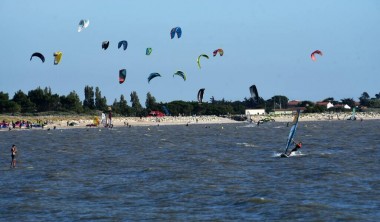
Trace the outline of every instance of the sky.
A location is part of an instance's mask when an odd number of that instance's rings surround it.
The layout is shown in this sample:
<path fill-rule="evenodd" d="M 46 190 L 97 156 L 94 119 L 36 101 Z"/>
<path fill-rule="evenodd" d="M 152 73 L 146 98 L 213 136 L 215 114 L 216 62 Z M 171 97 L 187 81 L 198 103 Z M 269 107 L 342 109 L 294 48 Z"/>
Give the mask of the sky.
<path fill-rule="evenodd" d="M 179 1 L 175 0 L 115 0 L 103 1 L 81 0 L 52 1 L 48 0 L 1 0 L 0 5 L 0 90 L 9 94 L 11 99 L 19 89 L 26 93 L 39 87 L 50 87 L 53 93 L 66 95 L 75 90 L 83 101 L 85 86 L 99 87 L 108 104 L 124 95 L 129 104 L 131 91 L 136 91 L 143 106 L 148 91 L 160 102 L 168 102 L 176 100 L 195 101 L 199 88 L 205 88 L 204 100 L 211 98 L 233 101 L 250 97 L 249 87 L 254 84 L 264 101 L 275 95 L 283 95 L 292 100 L 320 101 L 329 97 L 339 100 L 349 98 L 356 100 L 366 91 L 371 97 L 380 92 L 380 64 L 378 56 L 380 49 L 380 0 L 322 0 L 316 1 L 284 0 L 240 0 L 236 1 L 204 0 Z M 170 30 L 178 25 L 182 30 L 182 37 L 170 39 Z M 124 67 L 127 71 L 127 79 L 122 85 L 118 81 L 118 71 Z M 80 19 L 90 19 L 90 25 L 81 32 L 77 31 Z M 53 54 L 60 50 L 63 54 L 60 64 L 54 65 Z M 34 57 L 30 62 L 30 57 L 35 51 L 45 55 L 45 64 Z M 317 55 L 317 61 L 311 61 L 310 54 L 317 49 L 323 51 L 323 56 Z M 128 50 L 117 49 L 117 43 L 122 40 L 128 41 Z M 196 60 L 200 54 L 207 54 L 210 58 L 201 60 L 202 68 L 198 68 Z M 181 69 L 188 76 L 186 81 L 172 74 Z M 212 52 L 220 47 L 224 50 L 224 55 L 213 57 Z M 155 71 L 163 75 L 147 82 L 147 77 Z M 107 50 L 101 49 L 101 43 L 106 40 L 111 42 Z M 145 55 L 146 47 L 153 47 L 152 55 Z"/>

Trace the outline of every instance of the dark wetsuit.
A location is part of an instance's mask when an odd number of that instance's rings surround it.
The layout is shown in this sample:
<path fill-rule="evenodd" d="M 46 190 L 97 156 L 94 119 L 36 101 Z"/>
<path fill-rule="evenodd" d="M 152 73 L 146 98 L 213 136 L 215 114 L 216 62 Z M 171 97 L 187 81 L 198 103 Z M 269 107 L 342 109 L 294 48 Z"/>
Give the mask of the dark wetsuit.
<path fill-rule="evenodd" d="M 290 151 L 289 155 L 293 152 L 294 152 L 301 148 L 302 147 L 302 143 L 300 143 L 296 144 L 296 146 Z"/>

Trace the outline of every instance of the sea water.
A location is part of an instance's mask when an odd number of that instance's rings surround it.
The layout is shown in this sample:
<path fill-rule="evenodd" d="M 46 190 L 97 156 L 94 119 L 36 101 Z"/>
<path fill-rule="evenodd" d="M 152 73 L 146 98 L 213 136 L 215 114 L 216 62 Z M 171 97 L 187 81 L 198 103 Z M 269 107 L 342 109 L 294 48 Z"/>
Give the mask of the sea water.
<path fill-rule="evenodd" d="M 296 155 L 289 158 L 278 158 L 279 153 L 284 151 L 287 137 L 290 129 L 285 123 L 274 122 L 258 125 L 238 124 L 216 124 L 208 125 L 196 124 L 172 126 L 153 126 L 75 129 L 37 130 L 3 130 L 0 135 L 0 221 L 214 221 L 378 221 L 380 216 L 380 121 L 347 121 L 299 122 L 296 141 L 302 140 L 304 146 Z M 10 168 L 10 148 L 13 143 L 18 147 L 17 166 L 14 170 Z"/>

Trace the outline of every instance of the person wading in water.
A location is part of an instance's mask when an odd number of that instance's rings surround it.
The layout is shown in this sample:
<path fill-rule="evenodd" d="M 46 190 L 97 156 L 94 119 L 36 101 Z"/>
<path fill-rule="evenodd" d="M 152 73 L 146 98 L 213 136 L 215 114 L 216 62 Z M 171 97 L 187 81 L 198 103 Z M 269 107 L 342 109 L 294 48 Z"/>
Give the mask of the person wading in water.
<path fill-rule="evenodd" d="M 16 166 L 16 161 L 17 147 L 13 144 L 11 148 L 11 159 L 12 157 L 11 164 L 11 169 L 12 167 L 15 168 Z"/>

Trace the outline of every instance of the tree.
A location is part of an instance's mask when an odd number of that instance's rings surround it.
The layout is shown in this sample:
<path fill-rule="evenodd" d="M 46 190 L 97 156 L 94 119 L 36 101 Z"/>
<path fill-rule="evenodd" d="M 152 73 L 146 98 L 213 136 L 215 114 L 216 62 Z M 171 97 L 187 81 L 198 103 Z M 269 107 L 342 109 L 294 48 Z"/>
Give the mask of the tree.
<path fill-rule="evenodd" d="M 131 98 L 130 102 L 131 102 L 132 109 L 136 117 L 137 116 L 142 116 L 143 114 L 143 109 L 141 105 L 137 94 L 136 91 L 132 91 L 134 92 L 131 92 L 130 96 Z"/>
<path fill-rule="evenodd" d="M 146 101 L 145 104 L 146 108 L 148 111 L 149 112 L 153 110 L 157 110 L 158 108 L 155 97 L 152 96 L 150 92 L 148 92 L 146 97 Z"/>
<path fill-rule="evenodd" d="M 380 99 L 376 99 L 374 98 L 370 100 L 369 103 L 369 107 L 374 108 L 380 108 Z"/>
<path fill-rule="evenodd" d="M 345 104 L 346 104 L 351 107 L 351 108 L 357 106 L 355 104 L 355 100 L 354 102 L 353 98 L 344 98 L 346 99 L 341 99 L 342 103 Z"/>
<path fill-rule="evenodd" d="M 79 98 L 78 94 L 74 91 L 72 91 L 66 96 L 61 96 L 60 99 L 63 109 L 67 110 L 68 111 L 73 111 L 78 113 L 82 113 L 83 111 L 83 107 Z"/>
<path fill-rule="evenodd" d="M 7 111 L 13 113 L 22 111 L 21 110 L 21 106 L 15 102 L 13 101 L 8 101 L 7 106 Z"/>
<path fill-rule="evenodd" d="M 326 106 L 316 105 L 308 105 L 310 106 L 306 106 L 306 110 L 303 112 L 308 113 L 319 113 L 324 112 L 328 109 L 327 108 Z"/>
<path fill-rule="evenodd" d="M 236 102 L 232 102 L 231 105 L 233 108 L 233 114 L 245 114 L 245 109 L 248 107 L 244 106 L 244 103 L 239 101 L 234 101 Z M 259 105 L 255 108 L 258 108 L 265 104 L 264 100 L 262 103 L 262 104 Z"/>
<path fill-rule="evenodd" d="M 59 109 L 60 105 L 60 101 L 59 96 L 58 94 L 52 94 L 50 87 L 45 87 L 43 91 L 39 86 L 37 89 L 29 91 L 28 93 L 28 97 L 32 103 L 36 104 L 36 110 L 39 112 L 50 111 Z"/>
<path fill-rule="evenodd" d="M 6 108 L 9 98 L 9 97 L 8 93 L 5 93 L 1 91 L 0 94 L 0 111 L 1 113 L 6 112 Z"/>
<path fill-rule="evenodd" d="M 129 109 L 127 103 L 127 102 L 124 97 L 124 95 L 122 95 L 120 96 L 119 109 L 119 113 L 125 116 L 129 114 Z"/>
<path fill-rule="evenodd" d="M 83 102 L 83 106 L 86 110 L 86 108 L 92 110 L 95 108 L 95 104 L 94 95 L 93 87 L 87 86 L 86 85 L 84 90 L 85 98 Z"/>
<path fill-rule="evenodd" d="M 277 96 L 274 96 L 270 99 L 266 101 L 266 106 L 267 112 L 273 109 L 285 109 L 289 106 L 287 106 L 289 99 L 285 96 L 279 95 L 275 95 Z"/>
<path fill-rule="evenodd" d="M 36 111 L 36 105 L 29 99 L 27 95 L 20 90 L 16 92 L 12 100 L 18 104 L 19 104 L 21 108 L 21 112 L 24 113 L 30 112 L 29 113 Z"/>
<path fill-rule="evenodd" d="M 333 97 L 329 97 L 325 99 L 321 102 L 330 102 L 334 105 L 338 104 L 340 102 L 336 101 Z"/>
<path fill-rule="evenodd" d="M 48 110 L 51 111 L 55 111 L 60 109 L 61 108 L 60 97 L 58 94 L 51 94 L 47 97 L 48 101 Z"/>
<path fill-rule="evenodd" d="M 21 110 L 21 106 L 17 104 L 17 103 L 13 101 L 9 101 L 9 97 L 8 93 L 6 93 L 0 92 L 0 111 L 1 113 L 8 112 L 12 112 L 12 113 L 16 112 L 20 112 Z"/>
<path fill-rule="evenodd" d="M 120 113 L 119 106 L 120 103 L 116 101 L 118 100 L 116 99 L 115 99 L 112 105 L 112 111 L 115 113 Z"/>
<path fill-rule="evenodd" d="M 210 99 L 210 103 L 213 104 L 215 103 L 215 99 L 213 95 Z"/>
<path fill-rule="evenodd" d="M 101 92 L 98 86 L 97 88 L 96 86 L 95 91 L 95 107 L 97 110 L 101 110 L 103 111 L 107 109 L 107 102 L 106 97 L 102 97 L 101 94 Z"/>
<path fill-rule="evenodd" d="M 315 106 L 315 103 L 310 101 L 304 100 L 306 101 L 302 101 L 296 106 L 299 107 L 310 107 L 308 106 L 312 107 Z"/>
<path fill-rule="evenodd" d="M 47 98 L 45 95 L 45 91 L 38 87 L 37 89 L 29 91 L 28 94 L 28 96 L 31 102 L 33 102 L 36 106 L 37 113 L 38 112 L 48 111 L 48 103 L 49 103 Z"/>
<path fill-rule="evenodd" d="M 363 92 L 361 96 L 359 97 L 360 103 L 362 106 L 367 106 L 369 105 L 369 101 L 370 97 L 368 93 L 367 92 Z"/>
<path fill-rule="evenodd" d="M 172 115 L 176 116 L 177 115 L 191 115 L 193 111 L 193 107 L 190 103 L 182 101 L 173 101 L 169 103 L 168 104 L 167 106 L 170 111 Z"/>

